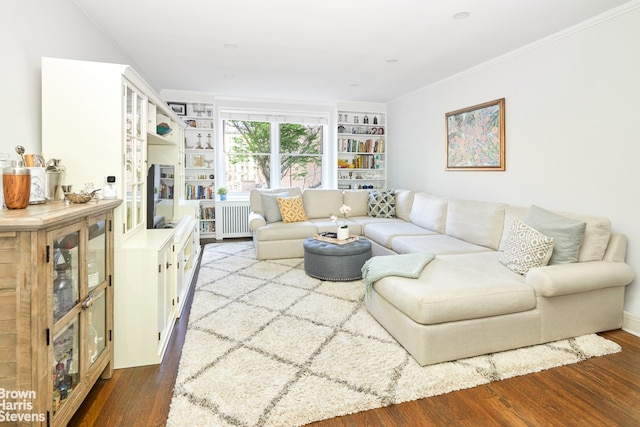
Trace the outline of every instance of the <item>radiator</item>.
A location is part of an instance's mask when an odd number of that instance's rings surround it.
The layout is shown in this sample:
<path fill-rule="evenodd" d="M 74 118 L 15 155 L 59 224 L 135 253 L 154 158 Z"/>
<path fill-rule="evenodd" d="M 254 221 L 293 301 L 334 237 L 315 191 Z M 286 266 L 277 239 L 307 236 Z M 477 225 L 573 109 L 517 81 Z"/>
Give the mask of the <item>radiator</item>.
<path fill-rule="evenodd" d="M 217 220 L 216 238 L 219 239 L 237 237 L 248 237 L 252 235 L 249 229 L 248 221 L 250 210 L 250 206 L 248 201 L 232 201 L 230 202 L 219 202 L 220 208 Z"/>

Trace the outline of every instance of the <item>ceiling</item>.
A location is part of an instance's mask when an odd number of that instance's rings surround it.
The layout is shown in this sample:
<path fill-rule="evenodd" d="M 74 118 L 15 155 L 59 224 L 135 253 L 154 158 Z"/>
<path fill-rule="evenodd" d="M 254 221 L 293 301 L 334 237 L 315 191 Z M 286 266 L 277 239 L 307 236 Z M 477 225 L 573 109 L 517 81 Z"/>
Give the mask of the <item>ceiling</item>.
<path fill-rule="evenodd" d="M 386 102 L 545 37 L 627 2 L 620 0 L 267 0 L 73 0 L 131 59 L 131 65 L 159 91 L 165 89 L 208 92 L 221 96 L 312 101 L 317 102 L 346 101 Z M 467 19 L 456 19 L 452 16 L 459 11 L 471 12 Z"/>

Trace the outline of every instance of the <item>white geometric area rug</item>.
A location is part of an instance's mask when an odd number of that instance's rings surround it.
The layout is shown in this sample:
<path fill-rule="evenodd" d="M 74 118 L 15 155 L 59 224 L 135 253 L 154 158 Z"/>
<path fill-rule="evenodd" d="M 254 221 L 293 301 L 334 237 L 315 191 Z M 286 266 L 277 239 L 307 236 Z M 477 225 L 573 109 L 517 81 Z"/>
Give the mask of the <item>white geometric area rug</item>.
<path fill-rule="evenodd" d="M 305 275 L 302 259 L 256 261 L 252 242 L 209 243 L 204 250 L 167 425 L 173 426 L 297 426 L 333 417 L 441 394 L 581 361 L 589 358 L 621 351 L 618 345 L 595 334 L 558 342 L 422 367 L 369 315 L 363 304 L 364 286 L 362 281 L 346 282 L 321 281 Z"/>

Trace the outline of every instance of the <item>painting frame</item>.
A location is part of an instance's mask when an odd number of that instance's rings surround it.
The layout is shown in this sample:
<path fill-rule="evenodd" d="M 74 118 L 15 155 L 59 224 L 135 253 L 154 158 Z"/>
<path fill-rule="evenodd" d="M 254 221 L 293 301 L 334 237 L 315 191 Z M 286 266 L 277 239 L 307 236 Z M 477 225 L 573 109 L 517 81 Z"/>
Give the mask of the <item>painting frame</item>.
<path fill-rule="evenodd" d="M 176 115 L 181 116 L 186 116 L 187 111 L 187 107 L 186 103 L 166 102 L 169 107 Z"/>
<path fill-rule="evenodd" d="M 445 114 L 446 130 L 446 171 L 506 171 L 505 156 L 506 139 L 505 134 L 505 97 L 451 112 Z"/>

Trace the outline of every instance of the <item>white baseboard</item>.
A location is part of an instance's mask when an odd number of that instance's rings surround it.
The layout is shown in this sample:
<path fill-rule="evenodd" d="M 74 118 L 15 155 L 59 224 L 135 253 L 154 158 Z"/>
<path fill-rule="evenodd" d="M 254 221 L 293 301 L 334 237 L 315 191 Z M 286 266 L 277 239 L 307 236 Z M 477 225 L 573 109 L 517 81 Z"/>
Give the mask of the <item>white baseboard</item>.
<path fill-rule="evenodd" d="M 631 314 L 625 311 L 624 313 L 623 320 L 622 329 L 627 332 L 633 335 L 640 337 L 640 317 Z"/>

